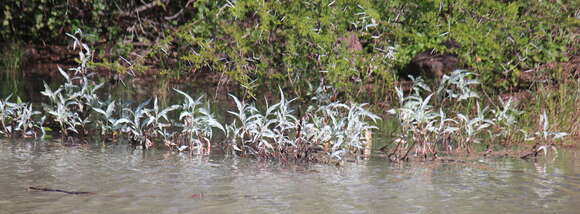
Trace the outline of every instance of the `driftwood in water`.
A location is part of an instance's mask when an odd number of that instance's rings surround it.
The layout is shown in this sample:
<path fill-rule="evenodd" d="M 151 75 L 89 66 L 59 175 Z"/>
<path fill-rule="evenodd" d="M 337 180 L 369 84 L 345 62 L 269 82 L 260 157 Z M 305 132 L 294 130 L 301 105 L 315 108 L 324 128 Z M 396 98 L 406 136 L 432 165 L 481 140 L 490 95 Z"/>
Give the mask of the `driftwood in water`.
<path fill-rule="evenodd" d="M 78 195 L 87 194 L 96 194 L 93 192 L 86 192 L 68 191 L 58 189 L 54 189 L 38 187 L 30 187 L 27 189 L 33 190 L 49 192 L 58 192 L 62 193 Z"/>

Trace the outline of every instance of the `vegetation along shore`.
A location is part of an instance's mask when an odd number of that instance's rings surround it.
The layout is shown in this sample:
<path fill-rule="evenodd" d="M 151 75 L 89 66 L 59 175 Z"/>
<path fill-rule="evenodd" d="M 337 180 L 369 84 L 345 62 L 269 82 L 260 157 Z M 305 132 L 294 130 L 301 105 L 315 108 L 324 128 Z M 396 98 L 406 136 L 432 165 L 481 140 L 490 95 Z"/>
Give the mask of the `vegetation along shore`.
<path fill-rule="evenodd" d="M 194 0 L 118 1 L 13 1 L 0 3 L 0 70 L 3 81 L 0 102 L 0 137 L 61 138 L 64 143 L 87 143 L 98 139 L 107 142 L 126 142 L 145 149 L 160 148 L 200 155 L 216 153 L 270 160 L 338 163 L 374 154 L 394 162 L 447 160 L 455 156 L 515 157 L 530 159 L 566 147 L 577 147 L 580 140 L 580 58 L 578 50 L 580 27 L 580 4 L 576 1 L 402 1 L 328 1 L 269 1 L 249 0 L 227 1 Z M 223 115 L 215 109 L 225 101 L 168 86 L 165 95 L 156 94 L 142 103 L 109 96 L 105 86 L 114 82 L 125 83 L 132 80 L 143 83 L 167 81 L 185 86 L 202 81 L 202 87 L 212 87 L 226 99 Z M 29 78 L 45 80 L 39 91 L 43 97 L 35 100 L 22 95 L 15 84 L 26 85 Z M 178 102 L 160 102 L 159 96 L 179 97 Z"/>

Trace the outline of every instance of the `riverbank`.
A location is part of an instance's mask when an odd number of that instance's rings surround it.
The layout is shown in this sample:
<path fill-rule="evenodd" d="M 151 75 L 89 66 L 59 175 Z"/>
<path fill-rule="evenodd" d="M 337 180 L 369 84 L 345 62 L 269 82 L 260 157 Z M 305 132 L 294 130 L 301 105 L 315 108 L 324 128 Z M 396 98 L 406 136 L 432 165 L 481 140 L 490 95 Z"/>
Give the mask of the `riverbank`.
<path fill-rule="evenodd" d="M 251 99 L 222 96 L 229 103 L 223 111 L 227 115 L 217 122 L 207 108 L 198 113 L 194 110 L 200 103 L 182 91 L 165 88 L 163 96 L 182 95 L 186 98 L 182 108 L 175 99 L 158 106 L 156 95 L 154 105 L 150 106 L 151 99 L 134 110 L 136 100 L 102 100 L 96 92 L 112 76 L 100 73 L 92 64 L 91 49 L 87 46 L 86 50 L 78 50 L 77 67 L 57 68 L 58 73 L 65 81 L 63 85 L 45 85 L 41 95 L 51 99 L 47 105 L 43 99 L 43 108 L 33 111 L 32 115 L 17 113 L 33 105 L 13 103 L 9 98 L 3 100 L 3 136 L 38 136 L 48 130 L 59 130 L 56 135 L 67 141 L 83 142 L 90 133 L 96 134 L 96 128 L 101 129 L 102 138 L 115 140 L 120 131 L 126 134 L 125 139 L 147 149 L 157 145 L 164 145 L 171 150 L 188 150 L 207 155 L 211 149 L 213 129 L 220 129 L 227 137 L 226 142 L 213 146 L 229 153 L 268 159 L 289 160 L 305 160 L 328 163 L 342 159 L 341 155 L 365 155 L 359 151 L 373 147 L 371 136 L 361 138 L 370 130 L 379 135 L 389 136 L 385 141 L 376 143 L 392 162 L 406 161 L 411 159 L 436 160 L 443 153 L 464 152 L 477 158 L 481 152 L 491 156 L 498 156 L 491 148 L 495 145 L 515 145 L 528 142 L 535 145 L 525 153 L 510 156 L 524 158 L 535 157 L 544 153 L 555 145 L 576 146 L 574 141 L 562 141 L 563 137 L 574 139 L 578 137 L 578 119 L 566 120 L 579 114 L 578 100 L 579 82 L 577 78 L 543 79 L 536 79 L 534 88 L 518 99 L 502 96 L 491 96 L 481 89 L 477 76 L 465 70 L 457 70 L 443 75 L 441 81 L 427 82 L 419 76 L 402 86 L 395 87 L 398 103 L 383 104 L 371 103 L 370 109 L 379 115 L 369 114 L 357 104 L 343 98 L 330 86 L 321 85 L 307 97 L 285 98 L 287 94 L 281 87 L 278 95 L 266 95 L 265 107 L 256 106 Z M 191 114 L 190 119 L 213 124 L 206 127 L 192 126 L 194 132 L 204 130 L 202 134 L 186 136 L 178 133 L 179 121 L 168 119 L 166 113 L 181 109 L 179 120 L 187 124 L 189 119 L 183 120 L 184 113 Z M 318 136 L 310 131 L 333 129 L 325 136 Z M 365 124 L 353 133 L 350 129 L 351 122 Z M 379 118 L 392 124 L 390 128 L 376 125 Z M 487 144 L 487 150 L 472 150 L 483 141 Z M 346 147 L 340 146 L 345 137 L 353 137 Z M 240 122 L 242 126 L 226 126 L 227 121 Z M 126 80 L 141 78 L 131 75 L 122 77 Z M 272 121 L 260 128 L 263 119 Z M 207 89 L 208 81 L 204 79 L 202 88 Z M 277 144 L 277 149 L 262 146 Z M 33 115 L 43 116 L 40 122 Z M 263 114 L 259 109 L 268 108 Z M 342 120 L 349 121 L 345 127 Z M 85 44 L 77 40 L 79 46 Z M 57 112 L 61 105 L 65 108 Z M 229 110 L 237 108 L 237 113 Z M 203 101 L 212 103 L 217 100 Z M 274 103 L 271 108 L 267 103 Z M 46 123 L 44 116 L 49 116 Z M 369 118 L 374 120 L 367 124 Z M 70 114 L 76 117 L 63 116 Z M 302 130 L 306 127 L 313 130 Z M 53 91 L 54 86 L 59 90 Z"/>
<path fill-rule="evenodd" d="M 398 163 L 416 155 L 426 160 L 448 151 L 473 153 L 476 145 L 534 144 L 535 152 L 557 145 L 575 144 L 562 139 L 578 137 L 580 128 L 578 99 L 580 92 L 577 22 L 572 3 L 554 4 L 532 1 L 439 4 L 420 2 L 369 2 L 363 6 L 355 3 L 343 2 L 284 5 L 279 3 L 253 4 L 249 1 L 223 6 L 210 2 L 188 1 L 183 9 L 177 10 L 178 4 L 159 2 L 178 15 L 173 23 L 152 13 L 137 15 L 150 21 L 145 26 L 140 20 L 140 32 L 118 30 L 136 17 L 131 11 L 156 11 L 162 8 L 157 4 L 100 5 L 100 9 L 116 6 L 114 15 L 122 21 L 97 31 L 86 24 L 104 25 L 112 20 L 93 20 L 94 14 L 65 15 L 64 23 L 53 22 L 47 28 L 21 28 L 27 17 L 13 17 L 3 23 L 10 31 L 2 35 L 2 40 L 11 44 L 4 47 L 2 62 L 9 84 L 3 84 L 2 136 L 45 137 L 47 131 L 58 138 L 85 141 L 87 136 L 98 135 L 106 139 L 122 138 L 147 149 L 157 144 L 179 151 L 193 151 L 206 155 L 215 145 L 212 139 L 215 132 L 227 137 L 218 147 L 233 154 L 271 159 L 308 159 L 312 153 L 323 154 L 338 160 L 347 155 L 359 156 L 370 148 L 373 134 L 388 137 L 380 148 L 388 150 L 389 159 Z M 159 90 L 124 91 L 123 96 L 109 96 L 113 85 L 127 87 L 127 83 L 144 88 L 154 85 Z M 201 94 L 169 86 L 182 84 L 217 95 L 198 99 Z M 83 2 L 65 3 L 81 12 L 90 7 Z M 221 118 L 216 118 L 212 106 L 225 104 Z M 57 33 L 49 30 L 61 25 L 72 31 Z M 147 97 L 140 101 L 130 96 L 143 91 Z M 3 10 L 4 14 L 16 8 L 31 6 L 18 4 Z M 18 93 L 21 88 L 26 88 L 29 100 Z M 199 16 L 190 16 L 186 11 L 197 11 Z M 168 27 L 169 31 L 154 30 L 160 26 Z M 46 35 L 42 39 L 30 35 Z"/>

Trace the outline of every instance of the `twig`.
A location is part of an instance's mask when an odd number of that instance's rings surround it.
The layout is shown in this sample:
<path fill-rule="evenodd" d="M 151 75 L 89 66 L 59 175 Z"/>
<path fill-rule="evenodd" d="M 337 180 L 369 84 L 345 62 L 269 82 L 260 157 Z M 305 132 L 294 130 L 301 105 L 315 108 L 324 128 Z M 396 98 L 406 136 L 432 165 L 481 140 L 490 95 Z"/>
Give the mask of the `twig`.
<path fill-rule="evenodd" d="M 82 194 L 96 194 L 93 192 L 86 192 L 68 191 L 58 189 L 54 189 L 38 187 L 30 187 L 27 189 L 40 191 L 53 192 L 59 192 L 69 194 L 79 195 Z"/>
<path fill-rule="evenodd" d="M 196 1 L 197 0 L 189 0 L 183 8 L 175 14 L 171 16 L 165 17 L 163 18 L 168 21 L 169 21 L 174 19 L 181 15 L 184 11 L 184 9 L 185 7 L 186 8 L 192 3 Z"/>
<path fill-rule="evenodd" d="M 131 16 L 134 14 L 138 14 L 142 12 L 157 6 L 162 5 L 160 4 L 165 4 L 169 2 L 169 0 L 158 0 L 138 7 L 132 11 L 124 12 L 121 13 L 120 16 Z"/>

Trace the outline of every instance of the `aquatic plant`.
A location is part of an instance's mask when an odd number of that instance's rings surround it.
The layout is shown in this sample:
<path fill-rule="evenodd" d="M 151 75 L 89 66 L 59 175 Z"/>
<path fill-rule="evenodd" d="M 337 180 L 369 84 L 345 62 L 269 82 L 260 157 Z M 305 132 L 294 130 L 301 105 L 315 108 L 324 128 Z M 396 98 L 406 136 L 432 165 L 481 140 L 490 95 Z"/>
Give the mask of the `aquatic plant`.
<path fill-rule="evenodd" d="M 92 51 L 87 44 L 82 41 L 81 38 L 83 37 L 83 33 L 81 29 L 77 27 L 77 29 L 74 33 L 74 34 L 65 33 L 67 36 L 73 39 L 73 50 L 77 50 L 77 46 L 79 48 L 78 57 L 79 62 L 79 66 L 75 67 L 76 68 L 71 68 L 72 71 L 75 71 L 74 75 L 80 75 L 84 76 L 88 74 L 88 63 L 92 61 L 93 52 Z"/>
<path fill-rule="evenodd" d="M 254 105 L 249 105 L 239 99 L 233 95 L 229 95 L 236 102 L 237 112 L 229 111 L 228 112 L 236 117 L 236 118 L 231 125 L 226 125 L 226 129 L 228 132 L 229 142 L 232 149 L 239 152 L 244 155 L 257 155 L 261 152 L 264 153 L 267 148 L 272 149 L 274 148 L 267 139 L 275 137 L 273 133 L 269 128 L 269 125 L 275 121 L 266 121 L 265 118 Z M 269 111 L 274 110 L 270 107 L 267 107 Z M 237 121 L 240 123 L 238 127 Z"/>
<path fill-rule="evenodd" d="M 115 126 L 124 126 L 121 129 L 122 132 L 127 134 L 130 141 L 141 145 L 146 148 L 153 146 L 153 143 L 150 139 L 146 131 L 147 127 L 145 120 L 146 116 L 146 112 L 150 110 L 144 107 L 149 104 L 151 100 L 147 100 L 139 105 L 135 110 L 128 108 L 124 108 L 123 111 L 127 115 L 124 115 L 113 124 Z"/>
<path fill-rule="evenodd" d="M 456 70 L 447 75 L 446 73 L 442 76 L 436 93 L 446 99 L 454 99 L 458 101 L 466 100 L 472 98 L 480 98 L 477 92 L 473 90 L 471 86 L 479 85 L 480 84 L 479 80 L 475 79 L 469 79 L 470 76 L 475 76 L 475 74 L 471 72 L 464 70 Z"/>
<path fill-rule="evenodd" d="M 101 131 L 101 135 L 105 136 L 108 133 L 117 131 L 122 127 L 118 126 L 117 121 L 121 118 L 116 118 L 114 117 L 114 113 L 116 109 L 116 106 L 115 101 L 113 101 L 106 105 L 106 109 L 102 109 L 97 107 L 92 107 L 92 109 L 96 112 L 100 114 L 101 118 L 96 120 L 97 125 Z"/>
<path fill-rule="evenodd" d="M 448 151 L 452 149 L 451 141 L 457 142 L 456 149 L 465 149 L 470 152 L 470 144 L 479 142 L 478 137 L 484 129 L 488 128 L 495 123 L 487 117 L 488 107 L 481 108 L 477 100 L 475 116 L 470 119 L 471 111 L 470 104 L 472 99 L 479 99 L 479 95 L 471 88 L 480 82 L 476 79 L 469 79 L 473 74 L 463 70 L 457 70 L 448 75 L 443 76 L 436 91 L 423 97 L 424 92 L 433 92 L 421 77 L 417 78 L 409 77 L 413 81 L 412 92 L 406 95 L 402 88 L 395 88 L 400 107 L 391 109 L 387 112 L 396 116 L 401 126 L 400 136 L 396 140 L 394 149 L 389 154 L 389 159 L 397 161 L 408 159 L 408 154 L 414 149 L 416 154 L 425 158 L 429 155 L 436 157 L 439 147 Z M 467 101 L 465 113 L 458 113 L 462 106 L 457 104 Z M 454 117 L 448 117 L 446 111 L 454 112 Z M 453 104 L 452 108 L 446 104 Z M 435 111 L 436 106 L 439 110 Z M 505 113 L 502 117 L 506 117 Z"/>
<path fill-rule="evenodd" d="M 12 95 L 11 93 L 8 97 L 2 100 L 0 98 L 0 125 L 2 126 L 2 130 L 0 130 L 1 135 L 7 135 L 11 133 L 11 129 L 7 124 L 11 121 L 13 113 L 12 107 L 16 104 L 9 102 L 9 101 Z"/>
<path fill-rule="evenodd" d="M 96 93 L 97 90 L 102 87 L 103 83 L 97 84 L 91 81 L 85 76 L 71 78 L 64 70 L 59 67 L 58 69 L 60 74 L 64 77 L 65 83 L 57 89 L 53 91 L 46 83 L 44 84 L 45 90 L 40 93 L 49 98 L 50 103 L 46 104 L 43 104 L 45 111 L 50 114 L 54 121 L 58 123 L 62 134 L 67 137 L 70 131 L 75 133 L 85 135 L 86 127 L 90 122 L 89 118 L 92 108 L 90 107 L 98 102 L 98 97 Z M 75 84 L 74 80 L 80 80 L 81 85 Z"/>
<path fill-rule="evenodd" d="M 28 103 L 21 103 L 16 106 L 15 110 L 14 125 L 13 127 L 15 132 L 21 133 L 21 136 L 26 137 L 36 137 L 38 132 L 41 131 L 43 137 L 44 135 L 44 130 L 42 126 L 44 120 L 44 116 L 38 123 L 34 120 L 33 116 L 37 115 L 41 115 L 41 112 L 32 109 L 32 104 Z"/>
<path fill-rule="evenodd" d="M 74 72 L 72 77 L 64 70 L 58 66 L 58 71 L 65 80 L 63 84 L 59 86 L 56 90 L 52 90 L 46 83 L 44 84 L 45 90 L 40 93 L 49 98 L 49 104 L 42 104 L 46 112 L 49 113 L 54 122 L 58 123 L 62 136 L 68 136 L 72 133 L 76 133 L 79 137 L 87 134 L 87 125 L 91 123 L 90 118 L 91 111 L 97 108 L 101 102 L 96 92 L 105 84 L 103 83 L 98 84 L 90 78 L 93 74 L 88 73 L 88 62 L 91 60 L 92 52 L 89 47 L 76 36 L 82 37 L 82 31 L 78 30 L 74 35 L 66 34 L 73 39 L 73 51 L 80 47 L 78 54 L 79 63 L 76 67 L 67 69 Z"/>
<path fill-rule="evenodd" d="M 491 111 L 489 105 L 483 106 L 479 103 L 493 103 L 487 101 L 483 102 L 475 88 L 480 83 L 473 73 L 462 70 L 458 70 L 443 76 L 436 91 L 432 93 L 430 88 L 424 82 L 422 78 L 409 78 L 414 82 L 410 92 L 404 92 L 400 87 L 395 89 L 400 106 L 388 110 L 388 113 L 395 115 L 400 125 L 399 134 L 393 142 L 394 148 L 389 152 L 388 157 L 395 161 L 407 160 L 410 152 L 414 150 L 414 154 L 426 158 L 430 155 L 437 159 L 437 153 L 442 149 L 446 151 L 462 151 L 471 152 L 473 144 L 480 143 L 482 139 L 510 142 L 514 140 L 516 134 L 523 133 L 524 140 L 534 140 L 538 138 L 550 145 L 554 140 L 563 138 L 568 134 L 564 132 L 549 132 L 549 122 L 545 112 L 540 116 L 541 126 L 541 131 L 535 132 L 533 137 L 529 136 L 525 130 L 516 127 L 522 112 L 515 107 L 511 99 L 505 101 L 499 98 L 499 104 Z M 438 112 L 434 112 L 434 108 L 439 108 Z"/>
<path fill-rule="evenodd" d="M 16 103 L 11 102 L 9 101 L 12 96 L 11 94 L 3 100 L 0 100 L 0 134 L 6 136 L 14 136 L 18 135 L 22 137 L 37 137 L 40 131 L 44 137 L 44 129 L 42 125 L 44 121 L 44 117 L 38 122 L 33 118 L 37 115 L 41 115 L 41 112 L 33 110 L 32 104 L 22 102 L 18 99 Z"/>
<path fill-rule="evenodd" d="M 295 99 L 288 99 L 280 87 L 278 102 L 270 105 L 268 99 L 263 109 L 231 95 L 237 109 L 227 112 L 235 118 L 225 126 L 212 115 L 209 104 L 204 107 L 203 96 L 194 99 L 188 94 L 177 89 L 173 90 L 184 97 L 183 103 L 162 108 L 156 96 L 133 108 L 129 105 L 117 108 L 119 101 L 112 100 L 102 101 L 96 93 L 104 85 L 95 83 L 87 67 L 92 55 L 90 48 L 72 34 L 74 41 L 73 48 L 80 47 L 78 67 L 66 71 L 59 67 L 58 71 L 64 79 L 64 83 L 54 90 L 45 83 L 45 89 L 41 93 L 50 101 L 43 104 L 45 116 L 36 121 L 42 112 L 34 111 L 31 104 L 9 101 L 10 96 L 0 102 L 1 135 L 37 136 L 43 130 L 48 117 L 48 125 L 57 125 L 62 137 L 76 136 L 82 137 L 95 128 L 100 129 L 101 135 L 121 133 L 131 142 L 149 150 L 156 142 L 161 142 L 170 149 L 200 154 L 210 154 L 215 130 L 219 130 L 225 134 L 225 150 L 231 154 L 269 159 L 290 160 L 319 160 L 323 157 L 340 160 L 348 156 L 359 156 L 361 151 L 370 149 L 372 131 L 378 128 L 371 124 L 382 118 L 367 110 L 365 104 L 336 102 L 336 90 L 323 84 L 310 95 L 312 99 L 304 112 L 295 112 L 293 108 Z M 430 156 L 436 158 L 441 148 L 448 151 L 465 149 L 470 153 L 472 144 L 479 143 L 486 132 L 493 136 L 510 137 L 517 132 L 515 126 L 519 112 L 512 104 L 511 100 L 501 102 L 499 106 L 490 111 L 488 106 L 480 106 L 481 98 L 476 90 L 479 82 L 473 73 L 462 70 L 458 70 L 442 77 L 437 90 L 433 91 L 421 77 L 410 77 L 413 85 L 408 93 L 399 87 L 395 88 L 399 106 L 388 111 L 395 116 L 400 125 L 400 132 L 394 141 L 395 147 L 388 156 L 393 161 L 408 160 L 410 154 L 426 159 Z M 548 143 L 563 137 L 568 133 L 550 131 L 548 119 L 545 112 L 540 117 L 543 129 L 534 134 Z"/>
<path fill-rule="evenodd" d="M 325 106 L 320 106 L 317 114 L 309 115 L 310 119 L 317 121 L 321 131 L 324 130 L 321 136 L 317 137 L 323 141 L 318 141 L 318 143 L 330 143 L 330 156 L 334 158 L 340 159 L 349 152 L 354 151 L 360 151 L 366 147 L 370 147 L 371 139 L 368 137 L 373 129 L 377 129 L 377 127 L 369 124 L 368 119 L 372 120 L 374 123 L 381 118 L 370 112 L 364 108 L 366 104 L 344 104 L 335 102 Z M 322 126 L 320 126 L 320 121 L 323 121 Z M 308 132 L 305 137 L 309 135 Z"/>
<path fill-rule="evenodd" d="M 186 149 L 191 150 L 197 149 L 197 154 L 209 154 L 211 150 L 211 140 L 213 136 L 213 129 L 216 128 L 225 133 L 226 132 L 224 126 L 219 122 L 214 117 L 210 112 L 210 108 L 209 104 L 205 108 L 200 106 L 203 96 L 198 97 L 196 100 L 186 93 L 177 89 L 173 89 L 185 98 L 183 104 L 179 107 L 182 111 L 179 115 L 179 120 L 183 123 L 179 125 L 182 128 L 180 132 L 182 136 L 186 138 L 185 145 L 178 145 L 172 142 L 168 142 L 168 147 L 175 147 L 179 150 L 182 151 Z"/>
<path fill-rule="evenodd" d="M 458 135 L 459 143 L 458 148 L 464 148 L 469 154 L 470 150 L 470 143 L 480 143 L 479 139 L 477 139 L 477 135 L 490 126 L 495 125 L 493 121 L 489 119 L 486 119 L 485 114 L 487 110 L 487 107 L 483 108 L 483 110 L 477 102 L 477 115 L 473 118 L 469 118 L 469 116 L 460 113 L 456 114 L 460 121 L 459 126 L 462 134 Z"/>
<path fill-rule="evenodd" d="M 547 144 L 552 144 L 554 140 L 562 139 L 563 138 L 568 135 L 570 135 L 566 132 L 556 132 L 550 131 L 550 128 L 549 119 L 544 110 L 543 112 L 540 116 L 540 118 L 541 130 L 534 133 L 535 137 L 527 139 L 530 140 L 536 140 L 536 137 L 537 138 Z"/>
<path fill-rule="evenodd" d="M 157 97 L 154 97 L 153 106 L 151 109 L 144 109 L 145 119 L 143 122 L 149 133 L 153 136 L 160 136 L 167 140 L 171 134 L 167 132 L 167 128 L 171 126 L 172 121 L 168 118 L 168 114 L 172 111 L 176 110 L 181 106 L 177 105 L 172 105 L 168 107 L 163 109 L 159 106 Z"/>
<path fill-rule="evenodd" d="M 364 134 L 376 128 L 368 123 L 367 118 L 376 121 L 379 117 L 364 109 L 365 104 L 353 104 L 349 105 L 337 102 L 324 105 L 309 106 L 303 117 L 297 118 L 290 106 L 294 99 L 288 100 L 280 89 L 280 101 L 271 106 L 267 104 L 264 112 L 259 111 L 253 104 L 247 104 L 234 96 L 230 95 L 236 104 L 237 112 L 229 111 L 237 119 L 230 125 L 226 125 L 231 153 L 266 158 L 275 158 L 284 160 L 293 159 L 316 159 L 311 155 L 323 152 L 329 157 L 339 160 L 351 152 L 361 149 L 370 143 Z"/>
<path fill-rule="evenodd" d="M 518 121 L 517 119 L 521 116 L 523 112 L 515 108 L 512 98 L 510 98 L 506 101 L 500 98 L 499 101 L 499 105 L 494 109 L 490 111 L 493 113 L 493 121 L 495 125 L 495 133 L 492 135 L 495 137 L 499 137 L 506 143 L 511 143 L 514 139 L 515 135 L 520 130 L 516 126 Z"/>
<path fill-rule="evenodd" d="M 413 85 L 412 87 L 413 93 L 405 96 L 402 88 L 398 87 L 395 89 L 399 102 L 399 108 L 394 108 L 389 110 L 388 113 L 395 115 L 400 123 L 401 128 L 401 132 L 395 147 L 388 157 L 394 160 L 402 160 L 406 159 L 410 151 L 415 148 L 425 157 L 431 149 L 432 143 L 437 141 L 437 139 L 432 139 L 432 135 L 430 133 L 438 130 L 434 125 L 437 118 L 442 116 L 439 113 L 433 110 L 433 106 L 429 104 L 434 94 L 432 93 L 423 99 L 420 92 L 424 91 L 431 92 L 431 89 L 424 83 L 422 78 L 413 79 Z M 445 122 L 448 120 L 442 119 L 443 123 L 440 123 L 440 129 L 445 130 Z"/>

